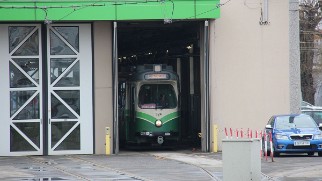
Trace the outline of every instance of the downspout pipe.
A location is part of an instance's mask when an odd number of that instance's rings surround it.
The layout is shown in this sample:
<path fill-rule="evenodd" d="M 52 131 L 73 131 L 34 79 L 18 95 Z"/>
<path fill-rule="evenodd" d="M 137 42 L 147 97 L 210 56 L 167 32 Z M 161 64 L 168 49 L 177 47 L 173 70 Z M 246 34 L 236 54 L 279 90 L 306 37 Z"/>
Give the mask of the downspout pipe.
<path fill-rule="evenodd" d="M 118 59 L 117 40 L 117 22 L 114 22 L 113 25 L 113 66 L 112 64 L 113 70 L 112 69 L 113 78 L 112 76 L 113 80 L 113 152 L 114 154 L 118 154 L 119 150 L 119 142 L 118 123 Z"/>
<path fill-rule="evenodd" d="M 208 152 L 210 151 L 210 122 L 209 117 L 210 119 L 209 108 L 209 98 L 210 100 L 209 93 L 209 22 L 210 21 L 206 20 L 204 26 L 204 68 L 204 93 L 205 97 L 204 106 L 204 114 L 206 130 L 206 133 L 202 135 L 205 135 L 206 147 L 205 151 Z"/>

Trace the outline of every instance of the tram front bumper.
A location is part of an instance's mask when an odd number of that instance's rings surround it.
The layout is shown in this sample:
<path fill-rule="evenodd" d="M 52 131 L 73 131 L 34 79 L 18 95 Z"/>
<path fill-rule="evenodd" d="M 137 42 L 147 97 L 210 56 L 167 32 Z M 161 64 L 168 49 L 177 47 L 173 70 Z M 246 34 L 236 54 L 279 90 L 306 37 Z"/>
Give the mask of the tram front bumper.
<path fill-rule="evenodd" d="M 178 133 L 176 132 L 138 132 L 137 135 L 140 136 L 150 137 L 163 136 L 167 137 L 170 136 L 178 136 Z"/>

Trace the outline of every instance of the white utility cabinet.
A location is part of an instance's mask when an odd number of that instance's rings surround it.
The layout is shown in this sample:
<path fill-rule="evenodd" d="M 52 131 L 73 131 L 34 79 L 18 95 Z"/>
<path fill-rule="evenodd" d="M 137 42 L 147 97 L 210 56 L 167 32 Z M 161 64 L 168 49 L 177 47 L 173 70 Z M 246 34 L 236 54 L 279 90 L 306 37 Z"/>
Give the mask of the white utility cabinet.
<path fill-rule="evenodd" d="M 223 139 L 222 142 L 223 178 L 224 181 L 261 181 L 261 169 L 260 146 L 260 139 Z"/>

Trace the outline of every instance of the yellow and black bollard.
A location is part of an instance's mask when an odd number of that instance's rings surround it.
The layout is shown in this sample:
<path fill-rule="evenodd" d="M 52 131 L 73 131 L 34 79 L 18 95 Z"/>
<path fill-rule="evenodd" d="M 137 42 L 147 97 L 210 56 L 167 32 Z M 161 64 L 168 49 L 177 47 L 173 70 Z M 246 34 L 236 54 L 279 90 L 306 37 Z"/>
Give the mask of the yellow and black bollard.
<path fill-rule="evenodd" d="M 213 126 L 213 152 L 218 152 L 218 127 L 215 123 Z"/>
<path fill-rule="evenodd" d="M 110 134 L 110 128 L 108 127 L 107 126 L 105 131 L 106 133 L 105 141 L 106 155 L 110 155 L 111 154 L 110 149 L 110 137 L 111 139 Z"/>

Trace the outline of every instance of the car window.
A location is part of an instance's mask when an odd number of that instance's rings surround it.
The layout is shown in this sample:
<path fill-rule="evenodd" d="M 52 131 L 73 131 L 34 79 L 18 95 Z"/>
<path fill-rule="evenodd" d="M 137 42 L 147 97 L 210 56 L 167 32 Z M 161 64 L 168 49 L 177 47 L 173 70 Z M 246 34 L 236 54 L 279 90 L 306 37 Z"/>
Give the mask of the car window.
<path fill-rule="evenodd" d="M 273 125 L 272 123 L 274 119 L 274 117 L 271 117 L 268 122 L 267 125 L 271 125 L 273 128 L 274 123 Z"/>
<path fill-rule="evenodd" d="M 275 119 L 273 117 L 270 122 L 271 127 L 273 128 L 274 127 Z"/>
<path fill-rule="evenodd" d="M 271 117 L 268 122 L 267 125 L 271 125 L 272 129 L 274 126 L 275 117 Z M 267 134 L 271 132 L 273 130 L 269 129 L 265 129 L 265 131 Z"/>
<path fill-rule="evenodd" d="M 312 128 L 317 127 L 314 121 L 310 116 L 305 116 L 301 115 L 299 116 L 281 116 L 276 118 L 276 123 L 275 128 L 278 129 L 284 129 L 301 128 Z"/>
<path fill-rule="evenodd" d="M 322 111 L 307 111 L 303 112 L 303 113 L 311 116 L 317 124 L 322 123 Z"/>

